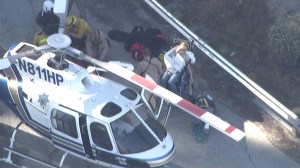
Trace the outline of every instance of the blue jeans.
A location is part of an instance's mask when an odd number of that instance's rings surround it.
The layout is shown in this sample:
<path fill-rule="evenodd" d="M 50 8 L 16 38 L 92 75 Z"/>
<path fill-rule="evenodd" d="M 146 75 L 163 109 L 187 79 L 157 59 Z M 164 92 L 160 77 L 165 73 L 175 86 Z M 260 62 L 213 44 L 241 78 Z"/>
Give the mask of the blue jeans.
<path fill-rule="evenodd" d="M 179 93 L 177 89 L 176 84 L 178 82 L 182 75 L 182 72 L 180 72 L 172 73 L 167 70 L 166 70 L 162 76 L 161 81 L 161 85 L 166 88 L 173 92 L 173 93 L 177 94 Z"/>

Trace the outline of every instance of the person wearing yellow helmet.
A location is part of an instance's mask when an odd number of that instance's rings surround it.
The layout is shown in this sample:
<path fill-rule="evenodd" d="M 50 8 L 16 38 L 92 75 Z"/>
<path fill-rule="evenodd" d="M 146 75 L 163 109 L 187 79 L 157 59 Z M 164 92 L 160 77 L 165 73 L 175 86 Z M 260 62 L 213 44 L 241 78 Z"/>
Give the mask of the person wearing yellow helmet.
<path fill-rule="evenodd" d="M 88 23 L 83 19 L 79 17 L 75 16 L 69 16 L 66 18 L 65 25 L 65 33 L 71 37 L 72 41 L 71 47 L 72 46 L 80 50 L 85 50 L 85 42 L 88 35 L 92 30 Z"/>
<path fill-rule="evenodd" d="M 33 41 L 33 45 L 38 46 L 45 45 L 47 44 L 47 40 L 48 36 L 43 32 L 37 32 L 34 37 Z"/>
<path fill-rule="evenodd" d="M 36 22 L 37 24 L 42 30 L 46 35 L 51 35 L 55 33 L 58 33 L 59 26 L 60 20 L 58 16 L 53 12 L 53 8 L 54 6 L 52 1 L 48 0 L 47 0 L 43 2 L 43 7 L 39 12 L 36 17 Z"/>

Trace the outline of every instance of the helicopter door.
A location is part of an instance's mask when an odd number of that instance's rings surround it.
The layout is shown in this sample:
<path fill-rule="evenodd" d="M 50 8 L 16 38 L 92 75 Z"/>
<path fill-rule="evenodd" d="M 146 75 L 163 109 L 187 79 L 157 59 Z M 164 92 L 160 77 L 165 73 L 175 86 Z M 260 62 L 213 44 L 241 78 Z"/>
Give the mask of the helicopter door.
<path fill-rule="evenodd" d="M 85 114 L 81 114 L 79 118 L 79 122 L 81 135 L 82 139 L 83 145 L 85 152 L 89 158 L 94 159 L 94 157 L 90 143 L 90 141 L 88 133 L 87 125 L 86 120 L 86 116 Z"/>
<path fill-rule="evenodd" d="M 90 143 L 92 150 L 93 154 L 97 160 L 116 165 L 124 166 L 116 156 L 116 149 L 113 145 L 112 140 L 112 134 L 107 123 L 103 122 L 102 122 L 91 117 L 87 116 L 87 127 L 89 135 Z M 125 158 L 122 159 L 126 160 Z"/>
<path fill-rule="evenodd" d="M 50 119 L 51 123 L 50 130 L 51 137 L 54 144 L 55 145 L 61 148 L 66 149 L 67 147 L 67 150 L 81 155 L 86 156 L 82 141 L 80 136 L 79 121 L 79 114 L 68 109 L 57 106 L 51 110 Z"/>
<path fill-rule="evenodd" d="M 159 116 L 160 115 L 163 103 L 164 102 L 163 99 L 148 91 L 144 89 L 142 89 L 141 94 L 142 99 L 144 102 L 150 109 L 154 116 L 155 116 L 157 120 Z M 147 73 L 145 76 L 146 80 L 147 79 L 154 82 L 154 81 Z"/>

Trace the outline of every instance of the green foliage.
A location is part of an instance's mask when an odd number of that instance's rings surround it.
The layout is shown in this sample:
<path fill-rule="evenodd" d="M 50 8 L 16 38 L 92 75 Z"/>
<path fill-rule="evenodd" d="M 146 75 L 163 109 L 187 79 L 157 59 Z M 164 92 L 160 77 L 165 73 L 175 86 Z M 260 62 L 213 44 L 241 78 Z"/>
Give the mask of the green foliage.
<path fill-rule="evenodd" d="M 270 30 L 268 34 L 268 53 L 269 51 L 268 57 L 267 57 L 270 62 L 271 60 L 273 64 L 277 65 L 280 71 L 287 70 L 291 70 L 296 67 L 299 66 L 300 54 L 300 14 L 298 11 L 298 13 L 291 15 L 279 18 L 275 23 L 275 24 L 270 27 Z"/>

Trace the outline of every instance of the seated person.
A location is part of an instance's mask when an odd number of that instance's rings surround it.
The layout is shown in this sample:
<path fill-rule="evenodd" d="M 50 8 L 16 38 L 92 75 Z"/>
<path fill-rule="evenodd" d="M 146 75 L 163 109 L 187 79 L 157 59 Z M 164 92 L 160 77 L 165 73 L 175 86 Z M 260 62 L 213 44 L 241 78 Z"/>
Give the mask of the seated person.
<path fill-rule="evenodd" d="M 161 85 L 176 94 L 178 94 L 178 90 L 176 86 L 177 81 L 178 82 L 182 75 L 185 68 L 186 67 L 190 77 L 190 81 L 188 82 L 192 83 L 193 81 L 192 71 L 191 68 L 190 63 L 194 63 L 195 62 L 195 58 L 193 53 L 189 51 L 187 51 L 188 49 L 188 44 L 185 42 L 181 42 L 180 44 L 174 47 L 164 54 L 164 62 L 166 66 L 166 70 L 163 74 L 161 80 Z"/>

